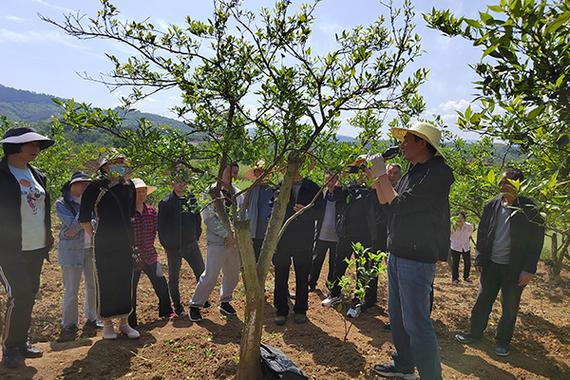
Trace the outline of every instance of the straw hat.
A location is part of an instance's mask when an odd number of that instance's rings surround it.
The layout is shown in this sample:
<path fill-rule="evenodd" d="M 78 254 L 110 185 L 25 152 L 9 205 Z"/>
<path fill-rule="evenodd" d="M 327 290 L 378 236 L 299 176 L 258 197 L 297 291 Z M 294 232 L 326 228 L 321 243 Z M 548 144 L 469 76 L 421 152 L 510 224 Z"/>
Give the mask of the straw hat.
<path fill-rule="evenodd" d="M 126 158 L 127 157 L 123 154 L 119 152 L 114 148 L 110 148 L 100 154 L 97 160 L 98 169 L 99 169 L 107 163 L 116 159 L 122 158 Z"/>
<path fill-rule="evenodd" d="M 147 190 L 147 195 L 149 195 L 158 189 L 154 186 L 147 186 L 143 180 L 139 178 L 134 178 L 131 180 L 135 186 L 135 189 L 142 188 L 146 188 Z"/>
<path fill-rule="evenodd" d="M 5 144 L 24 144 L 34 142 L 39 142 L 41 150 L 45 149 L 53 145 L 55 141 L 47 137 L 37 133 L 34 129 L 25 127 L 18 128 L 13 128 L 6 131 L 0 143 Z"/>
<path fill-rule="evenodd" d="M 259 160 L 258 162 L 247 171 L 245 172 L 244 177 L 250 180 L 251 180 L 255 181 L 257 178 L 254 173 L 257 170 L 264 170 L 265 164 L 264 160 Z"/>
<path fill-rule="evenodd" d="M 404 141 L 405 135 L 409 133 L 413 134 L 423 139 L 435 148 L 437 152 L 436 155 L 444 156 L 440 149 L 441 137 L 441 131 L 432 124 L 425 122 L 418 122 L 410 128 L 392 128 L 391 131 L 392 136 L 401 142 Z"/>

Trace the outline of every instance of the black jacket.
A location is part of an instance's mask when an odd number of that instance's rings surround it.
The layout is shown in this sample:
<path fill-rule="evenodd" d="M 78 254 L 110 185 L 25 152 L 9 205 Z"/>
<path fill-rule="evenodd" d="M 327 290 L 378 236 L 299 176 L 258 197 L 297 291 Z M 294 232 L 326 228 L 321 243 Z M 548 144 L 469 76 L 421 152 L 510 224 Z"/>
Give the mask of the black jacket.
<path fill-rule="evenodd" d="M 425 163 L 413 165 L 401 179 L 395 189 L 398 195 L 390 204 L 381 205 L 387 216 L 388 234 L 387 243 L 389 252 L 396 256 L 421 262 L 434 263 L 440 260 L 445 261 L 448 255 L 450 238 L 450 220 L 449 197 L 450 187 L 454 180 L 452 170 L 444 161 L 442 157 L 434 157 Z"/>
<path fill-rule="evenodd" d="M 510 222 L 510 233 L 511 241 L 509 266 L 517 276 L 522 270 L 531 273 L 535 273 L 542 249 L 544 240 L 544 222 L 540 215 L 536 206 L 529 198 L 522 197 L 518 197 L 512 206 L 514 209 L 511 215 Z M 487 203 L 484 207 L 483 214 L 478 229 L 476 248 L 476 254 L 475 265 L 485 267 L 490 261 L 496 228 L 496 222 L 498 211 L 501 206 L 501 198 L 500 196 Z"/>
<path fill-rule="evenodd" d="M 340 239 L 347 238 L 352 240 L 361 238 L 374 244 L 374 250 L 386 250 L 386 227 L 384 215 L 380 212 L 378 199 L 375 191 L 369 188 L 363 187 L 357 188 L 353 186 L 335 189 L 335 198 L 337 201 L 337 232 Z M 361 215 L 358 210 L 365 210 Z M 349 231 L 359 231 L 357 234 Z"/>
<path fill-rule="evenodd" d="M 21 189 L 16 179 L 10 171 L 6 156 L 0 162 L 0 260 L 4 260 L 12 258 L 20 254 L 22 250 L 21 208 Z M 28 165 L 34 177 L 46 191 L 45 204 L 45 218 L 44 223 L 46 230 L 46 258 L 49 251 L 53 246 L 54 240 L 51 229 L 51 214 L 50 199 L 45 176 L 32 166 Z"/>
<path fill-rule="evenodd" d="M 167 251 L 176 251 L 182 248 L 183 244 L 198 241 L 202 232 L 201 224 L 202 220 L 199 212 L 194 212 L 190 210 L 183 216 L 182 207 L 182 203 L 177 195 L 173 191 L 159 203 L 158 218 L 158 231 L 159 241 Z M 190 194 L 187 201 L 187 205 L 191 208 L 195 207 L 197 203 L 195 196 Z M 183 217 L 185 219 L 183 224 Z"/>
<path fill-rule="evenodd" d="M 315 237 L 315 225 L 319 215 L 323 206 L 323 199 L 319 196 L 316 200 L 314 205 L 299 216 L 291 223 L 287 227 L 279 243 L 279 248 L 292 249 L 312 249 Z M 285 221 L 295 213 L 293 208 L 295 203 L 301 204 L 305 206 L 310 204 L 320 190 L 320 187 L 314 182 L 307 178 L 304 178 L 301 183 L 296 202 L 293 195 L 293 190 L 291 190 L 291 195 L 288 203 L 285 217 Z"/>

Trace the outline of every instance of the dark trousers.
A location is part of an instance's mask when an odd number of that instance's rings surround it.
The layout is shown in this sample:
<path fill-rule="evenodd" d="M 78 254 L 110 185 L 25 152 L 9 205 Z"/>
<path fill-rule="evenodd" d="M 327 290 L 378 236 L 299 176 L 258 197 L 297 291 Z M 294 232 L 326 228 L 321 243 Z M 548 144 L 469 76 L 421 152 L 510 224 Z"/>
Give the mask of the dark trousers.
<path fill-rule="evenodd" d="M 23 252 L 16 256 L 3 261 L 0 265 L 0 281 L 4 287 L 8 296 L 3 328 L 2 345 L 4 355 L 9 355 L 25 347 L 28 339 L 28 331 L 30 327 L 33 307 L 40 283 L 40 275 L 44 259 L 45 249 L 42 250 Z"/>
<path fill-rule="evenodd" d="M 159 300 L 158 312 L 160 317 L 168 317 L 172 312 L 172 310 L 168 286 L 159 263 L 149 264 L 145 263 L 142 270 L 135 271 L 133 275 L 133 288 L 132 307 L 132 311 L 129 317 L 129 323 L 131 327 L 137 327 L 138 324 L 136 311 L 137 301 L 137 289 L 141 274 L 144 271 L 150 281 Z"/>
<path fill-rule="evenodd" d="M 175 251 L 167 250 L 168 272 L 168 285 L 173 305 L 178 314 L 182 313 L 184 309 L 180 300 L 179 285 L 179 281 L 182 258 L 189 264 L 197 280 L 198 281 L 205 268 L 203 259 L 197 242 L 193 242 L 186 245 L 181 250 Z"/>
<path fill-rule="evenodd" d="M 471 262 L 471 258 L 470 251 L 462 252 L 451 250 L 452 268 L 452 280 L 459 280 L 459 266 L 461 258 L 463 258 L 464 266 L 463 279 L 468 279 L 470 276 Z"/>
<path fill-rule="evenodd" d="M 359 239 L 341 238 L 338 244 L 336 255 L 334 277 L 334 284 L 331 290 L 331 297 L 337 297 L 341 296 L 341 288 L 339 284 L 340 280 L 345 274 L 348 265 L 345 259 L 350 259 L 353 253 L 352 243 L 360 242 L 365 247 L 372 248 L 372 243 L 363 239 Z M 377 301 L 378 277 L 373 277 L 369 282 L 366 289 L 364 304 L 366 306 L 373 306 Z M 357 271 L 357 280 L 361 280 L 360 273 Z M 362 303 L 362 300 L 355 300 L 359 303 Z"/>
<path fill-rule="evenodd" d="M 308 309 L 308 283 L 312 260 L 312 246 L 304 248 L 299 248 L 289 249 L 282 247 L 278 248 L 276 253 L 273 258 L 275 274 L 274 301 L 274 306 L 277 310 L 277 315 L 282 316 L 288 315 L 289 311 L 288 299 L 289 293 L 288 284 L 291 261 L 293 262 L 295 272 L 296 288 L 295 304 L 293 309 L 296 314 L 305 314 Z"/>
<path fill-rule="evenodd" d="M 480 287 L 477 299 L 471 313 L 471 334 L 475 337 L 481 337 L 488 323 L 489 316 L 500 289 L 501 295 L 502 314 L 497 329 L 495 339 L 497 342 L 508 345 L 512 338 L 520 303 L 521 295 L 524 287 L 518 286 L 518 274 L 513 272 L 509 265 L 502 265 L 491 262 L 483 268 L 480 279 Z"/>
<path fill-rule="evenodd" d="M 262 244 L 264 240 L 265 239 L 259 239 L 253 238 L 252 240 L 254 252 L 256 260 L 256 263 L 259 259 L 259 258 L 261 251 Z"/>
<path fill-rule="evenodd" d="M 335 260 L 336 254 L 337 242 L 325 241 L 321 240 L 317 240 L 314 250 L 312 258 L 312 267 L 309 279 L 309 288 L 313 289 L 316 288 L 317 284 L 324 261 L 327 251 L 329 252 L 329 266 L 327 278 L 327 283 L 332 283 L 334 280 L 334 272 Z"/>

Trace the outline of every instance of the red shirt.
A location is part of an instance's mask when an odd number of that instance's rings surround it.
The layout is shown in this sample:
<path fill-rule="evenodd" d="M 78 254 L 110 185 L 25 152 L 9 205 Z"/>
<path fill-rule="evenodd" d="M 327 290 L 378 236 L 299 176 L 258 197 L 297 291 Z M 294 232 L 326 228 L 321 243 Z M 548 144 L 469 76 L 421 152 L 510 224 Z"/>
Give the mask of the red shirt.
<path fill-rule="evenodd" d="M 141 214 L 138 210 L 135 213 L 133 224 L 135 246 L 141 257 L 142 262 L 149 264 L 153 264 L 158 262 L 158 254 L 155 248 L 154 243 L 156 237 L 158 224 L 158 219 L 156 210 L 151 206 L 143 203 L 143 210 Z"/>

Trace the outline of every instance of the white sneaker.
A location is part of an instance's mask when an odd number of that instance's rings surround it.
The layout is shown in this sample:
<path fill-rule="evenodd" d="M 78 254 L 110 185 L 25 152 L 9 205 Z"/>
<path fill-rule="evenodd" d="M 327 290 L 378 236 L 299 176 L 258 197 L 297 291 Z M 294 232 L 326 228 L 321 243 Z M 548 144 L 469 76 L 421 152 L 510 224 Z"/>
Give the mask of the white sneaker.
<path fill-rule="evenodd" d="M 361 314 L 361 309 L 360 305 L 356 305 L 358 306 L 352 306 L 347 312 L 347 317 L 354 319 L 358 318 Z"/>
<path fill-rule="evenodd" d="M 120 326 L 120 331 L 130 339 L 137 339 L 140 337 L 140 333 L 136 330 L 131 327 L 130 326 L 129 324 L 125 324 Z"/>
<path fill-rule="evenodd" d="M 117 337 L 117 335 L 114 329 L 113 325 L 109 325 L 111 326 L 104 326 L 103 329 L 102 336 L 103 334 L 103 339 L 111 340 L 115 340 Z"/>
<path fill-rule="evenodd" d="M 322 306 L 327 307 L 332 307 L 337 305 L 341 303 L 342 301 L 341 297 L 336 297 L 328 296 L 328 297 L 324 299 L 321 303 Z"/>

